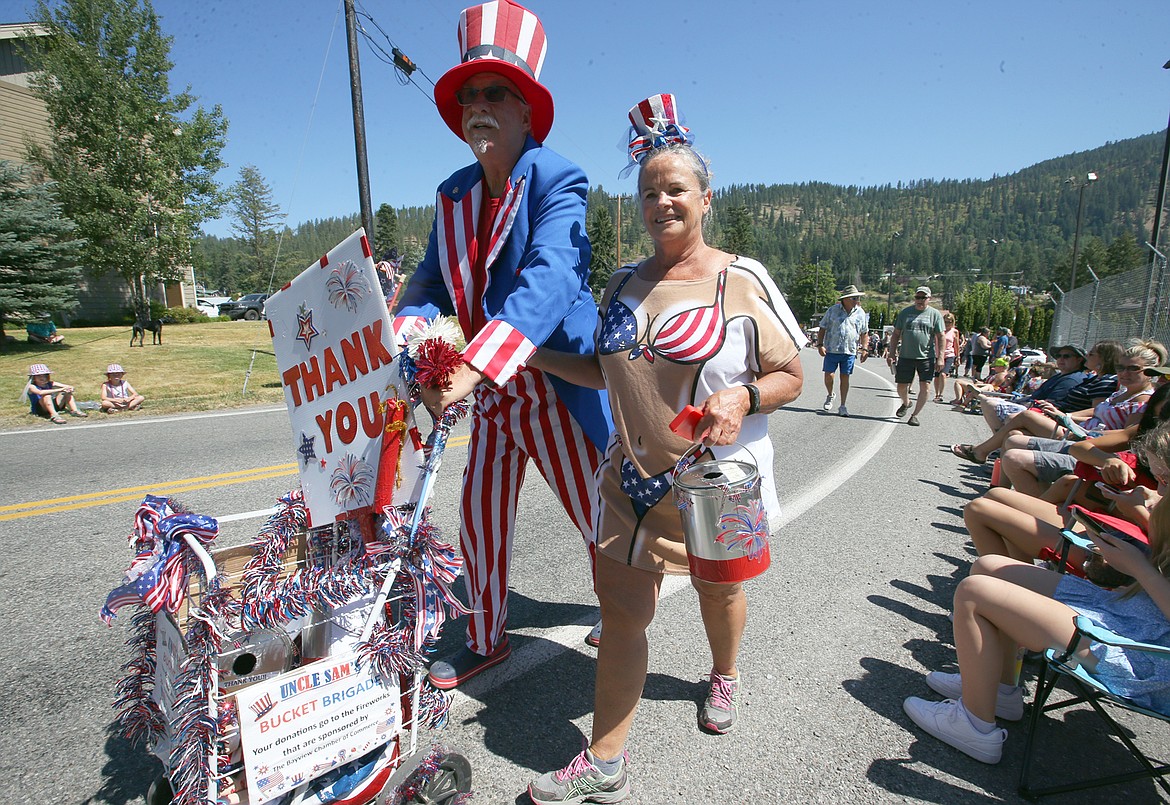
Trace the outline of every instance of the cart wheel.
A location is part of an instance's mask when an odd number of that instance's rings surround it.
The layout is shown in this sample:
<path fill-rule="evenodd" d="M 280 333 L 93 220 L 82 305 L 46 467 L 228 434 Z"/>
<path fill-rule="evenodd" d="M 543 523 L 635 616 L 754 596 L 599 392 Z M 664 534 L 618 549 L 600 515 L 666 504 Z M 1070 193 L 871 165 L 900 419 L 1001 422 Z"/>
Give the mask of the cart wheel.
<path fill-rule="evenodd" d="M 458 796 L 471 791 L 471 767 L 469 761 L 462 755 L 457 752 L 450 752 L 444 756 L 434 777 L 419 790 L 409 802 L 413 805 L 441 805 L 454 802 Z"/>
<path fill-rule="evenodd" d="M 173 791 L 170 783 L 166 776 L 161 775 L 152 782 L 148 790 L 146 798 L 146 805 L 170 805 L 173 799 Z"/>

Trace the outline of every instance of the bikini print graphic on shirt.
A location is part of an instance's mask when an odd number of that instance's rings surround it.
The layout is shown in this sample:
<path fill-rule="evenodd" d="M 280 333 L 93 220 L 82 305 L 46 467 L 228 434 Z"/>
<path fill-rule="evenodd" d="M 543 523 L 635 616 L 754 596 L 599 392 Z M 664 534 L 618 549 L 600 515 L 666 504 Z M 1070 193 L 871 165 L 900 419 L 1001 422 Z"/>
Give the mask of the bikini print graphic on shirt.
<path fill-rule="evenodd" d="M 599 347 L 600 354 L 609 355 L 630 349 L 629 360 L 635 360 L 641 357 L 653 364 L 656 354 L 678 364 L 696 364 L 707 360 L 716 354 L 722 346 L 725 334 L 723 311 L 727 272 L 725 268 L 718 276 L 715 300 L 711 305 L 693 308 L 671 316 L 652 338 L 649 331 L 654 321 L 648 323 L 644 343 L 639 338 L 637 317 L 627 305 L 620 301 L 621 290 L 636 271 L 631 270 L 615 291 L 608 306 L 603 323 Z"/>
<path fill-rule="evenodd" d="M 634 272 L 623 279 L 611 298 L 603 324 L 599 347 L 601 354 L 609 355 L 629 350 L 628 360 L 643 358 L 652 364 L 658 354 L 670 361 L 683 365 L 698 364 L 716 355 L 723 344 L 725 332 L 723 312 L 727 270 L 723 269 L 718 278 L 715 299 L 711 305 L 693 308 L 671 316 L 653 339 L 648 332 L 654 321 L 648 323 L 645 343 L 639 343 L 637 319 L 633 311 L 619 299 L 622 290 Z M 631 500 L 639 519 L 672 489 L 674 472 L 672 468 L 643 480 L 632 462 L 625 457 L 620 470 L 622 490 Z"/>

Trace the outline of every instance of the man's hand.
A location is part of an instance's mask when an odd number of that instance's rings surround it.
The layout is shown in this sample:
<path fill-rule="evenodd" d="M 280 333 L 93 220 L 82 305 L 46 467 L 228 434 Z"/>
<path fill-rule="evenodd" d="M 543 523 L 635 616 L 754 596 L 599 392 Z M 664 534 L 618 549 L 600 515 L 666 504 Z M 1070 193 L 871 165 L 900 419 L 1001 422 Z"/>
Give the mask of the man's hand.
<path fill-rule="evenodd" d="M 421 399 L 424 406 L 436 420 L 441 416 L 446 407 L 452 403 L 466 398 L 484 378 L 483 374 L 464 362 L 452 375 L 447 388 L 431 387 L 424 387 L 421 392 Z"/>
<path fill-rule="evenodd" d="M 817 346 L 818 354 L 822 357 L 826 356 L 826 350 L 823 344 L 820 344 Z"/>

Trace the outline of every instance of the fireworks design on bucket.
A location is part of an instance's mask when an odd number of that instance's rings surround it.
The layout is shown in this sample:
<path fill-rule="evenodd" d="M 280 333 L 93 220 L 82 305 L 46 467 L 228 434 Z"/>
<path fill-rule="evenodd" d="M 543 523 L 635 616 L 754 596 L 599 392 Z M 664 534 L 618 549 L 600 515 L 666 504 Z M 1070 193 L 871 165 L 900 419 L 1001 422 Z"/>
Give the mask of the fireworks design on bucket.
<path fill-rule="evenodd" d="M 368 463 L 354 455 L 347 453 L 339 461 L 331 476 L 330 486 L 334 499 L 338 506 L 345 508 L 354 505 L 364 505 L 372 502 L 372 490 L 374 482 L 374 471 Z"/>
<path fill-rule="evenodd" d="M 766 514 L 761 500 L 755 499 L 746 505 L 737 505 L 732 512 L 722 515 L 719 522 L 720 533 L 715 540 L 725 546 L 729 552 L 736 550 L 742 551 L 751 560 L 760 559 L 767 546 L 767 529 Z"/>
<path fill-rule="evenodd" d="M 326 283 L 330 303 L 337 308 L 344 307 L 352 313 L 356 313 L 360 302 L 371 291 L 368 281 L 354 262 L 346 260 L 341 263 L 333 269 Z"/>

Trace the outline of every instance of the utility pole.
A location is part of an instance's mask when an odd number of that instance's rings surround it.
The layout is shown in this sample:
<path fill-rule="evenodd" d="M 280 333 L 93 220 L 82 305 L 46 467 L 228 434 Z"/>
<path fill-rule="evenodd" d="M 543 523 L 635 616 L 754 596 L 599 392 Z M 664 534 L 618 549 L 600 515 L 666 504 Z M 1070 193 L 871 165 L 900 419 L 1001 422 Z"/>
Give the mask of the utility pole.
<path fill-rule="evenodd" d="M 617 265 L 614 269 L 619 268 L 623 265 L 621 255 L 622 244 L 621 241 L 621 228 L 622 206 L 622 196 L 619 192 L 617 196 L 617 214 L 616 219 L 617 223 L 616 228 L 617 240 L 616 249 Z"/>
<path fill-rule="evenodd" d="M 993 238 L 990 241 L 992 245 L 992 252 L 990 268 L 989 285 L 989 295 L 987 313 L 987 325 L 989 329 L 992 327 L 992 307 L 994 280 L 996 264 L 997 249 L 1000 241 Z"/>
<path fill-rule="evenodd" d="M 357 173 L 361 220 L 368 242 L 372 245 L 374 241 L 374 231 L 370 197 L 368 168 L 361 81 L 354 0 L 344 0 L 348 49 Z"/>
<path fill-rule="evenodd" d="M 1165 138 L 1164 148 L 1157 193 L 1151 241 L 1155 254 L 1160 247 L 1160 234 L 1161 220 L 1164 207 L 1166 191 L 1167 175 L 1170 168 L 1170 123 L 1169 121 Z M 1170 70 L 1170 60 L 1162 68 Z"/>

